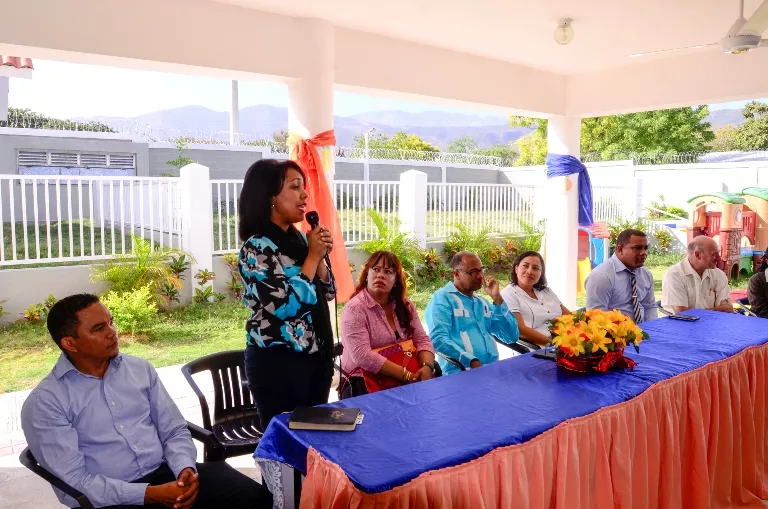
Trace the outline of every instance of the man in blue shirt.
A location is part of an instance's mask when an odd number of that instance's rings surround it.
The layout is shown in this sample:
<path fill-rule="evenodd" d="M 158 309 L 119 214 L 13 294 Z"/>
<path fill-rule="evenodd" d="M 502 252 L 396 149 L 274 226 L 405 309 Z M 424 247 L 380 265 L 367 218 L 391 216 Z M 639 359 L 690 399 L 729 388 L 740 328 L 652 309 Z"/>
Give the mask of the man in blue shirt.
<path fill-rule="evenodd" d="M 59 478 L 88 497 L 95 507 L 130 507 L 143 506 L 185 508 L 215 508 L 219 507 L 262 508 L 272 507 L 272 497 L 264 487 L 222 462 L 196 464 L 196 450 L 184 418 L 163 386 L 155 370 L 146 360 L 119 353 L 118 337 L 110 312 L 95 295 L 79 294 L 62 299 L 50 310 L 47 321 L 48 330 L 62 353 L 54 368 L 31 393 L 22 408 L 22 426 L 29 447 L 39 463 Z M 75 508 L 78 502 L 54 489 L 61 503 Z"/>
<path fill-rule="evenodd" d="M 431 340 L 436 351 L 460 363 L 465 368 L 476 368 L 499 359 L 495 341 L 492 336 L 496 336 L 501 341 L 508 344 L 516 342 L 520 336 L 515 315 L 509 311 L 500 294 L 498 282 L 492 277 L 484 277 L 485 270 L 479 258 L 471 252 L 466 251 L 455 254 L 451 261 L 454 280 L 434 294 L 427 307 L 425 314 Z M 438 356 L 438 361 L 445 374 L 460 371 L 457 367 Z M 483 287 L 493 301 L 493 305 L 474 293 Z"/>
<path fill-rule="evenodd" d="M 644 266 L 648 251 L 648 242 L 645 232 L 633 229 L 628 229 L 621 232 L 617 238 L 615 254 L 607 261 L 597 266 L 586 279 L 586 305 L 588 309 L 618 310 L 631 318 L 637 323 L 657 318 L 657 312 L 653 276 Z"/>

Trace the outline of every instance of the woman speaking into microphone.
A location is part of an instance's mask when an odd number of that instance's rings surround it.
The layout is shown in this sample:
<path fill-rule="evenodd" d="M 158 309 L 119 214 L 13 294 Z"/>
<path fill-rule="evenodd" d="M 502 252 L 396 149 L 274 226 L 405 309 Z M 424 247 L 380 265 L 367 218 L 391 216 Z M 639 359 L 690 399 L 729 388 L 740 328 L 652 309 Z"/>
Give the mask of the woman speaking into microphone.
<path fill-rule="evenodd" d="M 333 246 L 332 234 L 326 227 L 319 225 L 306 235 L 293 226 L 305 219 L 308 195 L 305 189 L 305 175 L 296 162 L 265 159 L 256 162 L 247 170 L 238 204 L 239 236 L 243 244 L 239 256 L 239 269 L 244 289 L 244 304 L 252 311 L 246 325 L 245 368 L 249 386 L 260 416 L 263 431 L 273 416 L 283 412 L 292 411 L 298 406 L 311 406 L 327 403 L 333 372 L 332 356 L 333 338 L 328 301 L 333 299 L 332 279 L 324 259 Z"/>

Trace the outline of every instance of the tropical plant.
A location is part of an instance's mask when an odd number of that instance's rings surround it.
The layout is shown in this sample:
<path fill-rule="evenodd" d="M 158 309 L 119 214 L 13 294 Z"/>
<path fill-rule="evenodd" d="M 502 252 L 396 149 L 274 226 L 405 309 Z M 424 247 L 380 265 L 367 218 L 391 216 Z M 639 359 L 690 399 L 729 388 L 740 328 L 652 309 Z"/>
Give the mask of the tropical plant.
<path fill-rule="evenodd" d="M 545 221 L 543 220 L 534 223 L 530 223 L 521 219 L 519 224 L 523 234 L 515 239 L 519 252 L 532 251 L 540 252 L 542 240 L 545 232 Z"/>
<path fill-rule="evenodd" d="M 193 298 L 193 302 L 200 304 L 205 304 L 210 303 L 214 296 L 213 287 L 209 285 L 204 287 L 195 289 L 195 295 Z"/>
<path fill-rule="evenodd" d="M 672 245 L 673 237 L 669 230 L 665 228 L 656 231 L 655 236 L 659 250 L 663 254 L 668 253 Z"/>
<path fill-rule="evenodd" d="M 631 221 L 624 219 L 615 222 L 608 225 L 610 236 L 609 240 L 610 242 L 610 249 L 611 253 L 615 252 L 617 236 L 623 231 L 627 229 L 634 229 L 644 231 L 646 226 L 642 220 Z"/>
<path fill-rule="evenodd" d="M 159 311 L 153 297 L 154 292 L 149 284 L 139 288 L 126 291 L 111 291 L 102 297 L 102 301 L 112 314 L 114 321 L 119 332 L 134 336 L 138 333 L 146 332 Z"/>
<path fill-rule="evenodd" d="M 222 256 L 223 261 L 227 264 L 228 268 L 234 273 L 239 273 L 239 254 L 234 252 L 230 253 L 227 253 Z"/>
<path fill-rule="evenodd" d="M 4 304 L 8 301 L 6 300 L 0 300 L 0 317 L 10 314 L 10 313 L 4 310 Z"/>
<path fill-rule="evenodd" d="M 651 200 L 650 205 L 651 207 L 648 209 L 647 218 L 652 219 L 669 219 L 688 218 L 688 212 L 683 209 L 682 208 L 666 204 L 663 195 L 659 195 L 658 200 Z"/>
<path fill-rule="evenodd" d="M 184 280 L 184 275 L 191 265 L 190 259 L 185 252 L 177 256 L 171 256 L 170 262 L 168 264 L 169 268 L 175 276 L 180 280 Z"/>
<path fill-rule="evenodd" d="M 417 269 L 418 277 L 421 279 L 428 281 L 444 280 L 449 278 L 451 273 L 450 267 L 443 261 L 441 257 L 434 248 L 423 251 L 423 257 L 421 266 Z"/>
<path fill-rule="evenodd" d="M 230 292 L 238 299 L 242 299 L 244 294 L 244 288 L 242 283 L 240 279 L 234 276 L 233 276 L 231 280 L 227 285 Z"/>
<path fill-rule="evenodd" d="M 515 241 L 510 238 L 505 238 L 502 245 L 498 245 L 491 249 L 487 255 L 486 264 L 487 268 L 494 272 L 501 271 L 506 271 L 511 268 L 517 256 L 520 251 Z"/>
<path fill-rule="evenodd" d="M 45 308 L 43 304 L 33 304 L 24 310 L 24 317 L 27 321 L 35 323 L 40 321 L 45 315 Z"/>
<path fill-rule="evenodd" d="M 408 233 L 404 233 L 400 231 L 400 221 L 395 218 L 392 226 L 387 225 L 386 220 L 374 209 L 368 209 L 368 212 L 377 230 L 377 238 L 360 243 L 359 248 L 366 252 L 371 253 L 382 250 L 389 251 L 395 254 L 400 260 L 405 270 L 413 275 L 421 257 L 422 250 L 419 245 L 417 240 Z"/>
<path fill-rule="evenodd" d="M 173 302 L 179 302 L 179 296 L 180 294 L 179 289 L 169 282 L 165 282 L 159 293 L 166 299 L 166 304 L 169 305 Z"/>
<path fill-rule="evenodd" d="M 468 226 L 458 223 L 453 225 L 453 230 L 450 236 L 446 239 L 443 253 L 448 261 L 457 253 L 463 251 L 470 251 L 476 254 L 480 258 L 483 263 L 486 263 L 489 254 L 496 244 L 490 233 L 490 229 L 486 227 L 476 232 L 472 232 Z"/>
<path fill-rule="evenodd" d="M 208 269 L 200 269 L 194 276 L 200 286 L 204 286 L 210 281 L 216 280 L 216 274 Z"/>
<path fill-rule="evenodd" d="M 56 297 L 49 293 L 49 294 L 45 300 L 42 304 L 45 309 L 45 314 L 47 315 L 55 304 L 59 301 Z"/>
<path fill-rule="evenodd" d="M 185 260 L 192 260 L 191 256 L 180 250 L 167 247 L 152 246 L 151 241 L 132 234 L 132 250 L 130 254 L 120 254 L 100 265 L 92 266 L 90 278 L 94 282 L 106 282 L 110 291 L 125 292 L 137 290 L 147 285 L 152 293 L 159 294 L 166 283 L 170 283 L 179 290 L 183 287 L 181 277 L 170 267 L 169 262 L 173 263 L 174 256 L 180 258 L 184 255 Z"/>

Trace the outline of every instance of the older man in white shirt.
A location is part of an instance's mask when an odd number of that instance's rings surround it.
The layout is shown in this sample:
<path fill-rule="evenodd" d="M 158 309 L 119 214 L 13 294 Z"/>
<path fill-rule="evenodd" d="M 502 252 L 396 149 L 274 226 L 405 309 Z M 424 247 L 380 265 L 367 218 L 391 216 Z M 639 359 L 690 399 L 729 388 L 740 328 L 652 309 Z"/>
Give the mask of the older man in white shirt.
<path fill-rule="evenodd" d="M 662 279 L 662 305 L 667 311 L 678 313 L 694 308 L 715 310 L 725 312 L 734 312 L 728 282 L 727 275 L 716 267 L 719 260 L 719 247 L 714 240 L 706 236 L 698 236 L 688 244 L 687 257 L 667 270 Z"/>

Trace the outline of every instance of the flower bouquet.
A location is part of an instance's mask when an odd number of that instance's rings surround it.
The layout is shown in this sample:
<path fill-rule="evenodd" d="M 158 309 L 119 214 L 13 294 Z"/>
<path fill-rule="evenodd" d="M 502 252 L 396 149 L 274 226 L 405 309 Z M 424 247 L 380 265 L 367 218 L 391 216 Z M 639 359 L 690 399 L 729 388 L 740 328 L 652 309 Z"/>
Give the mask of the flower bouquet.
<path fill-rule="evenodd" d="M 638 353 L 641 341 L 648 339 L 648 334 L 635 324 L 632 319 L 617 310 L 606 311 L 592 309 L 560 316 L 550 321 L 550 342 L 557 348 L 557 365 L 573 371 L 584 372 L 594 371 L 605 373 L 612 369 L 633 369 L 636 362 L 624 356 L 624 348 L 630 343 Z"/>

